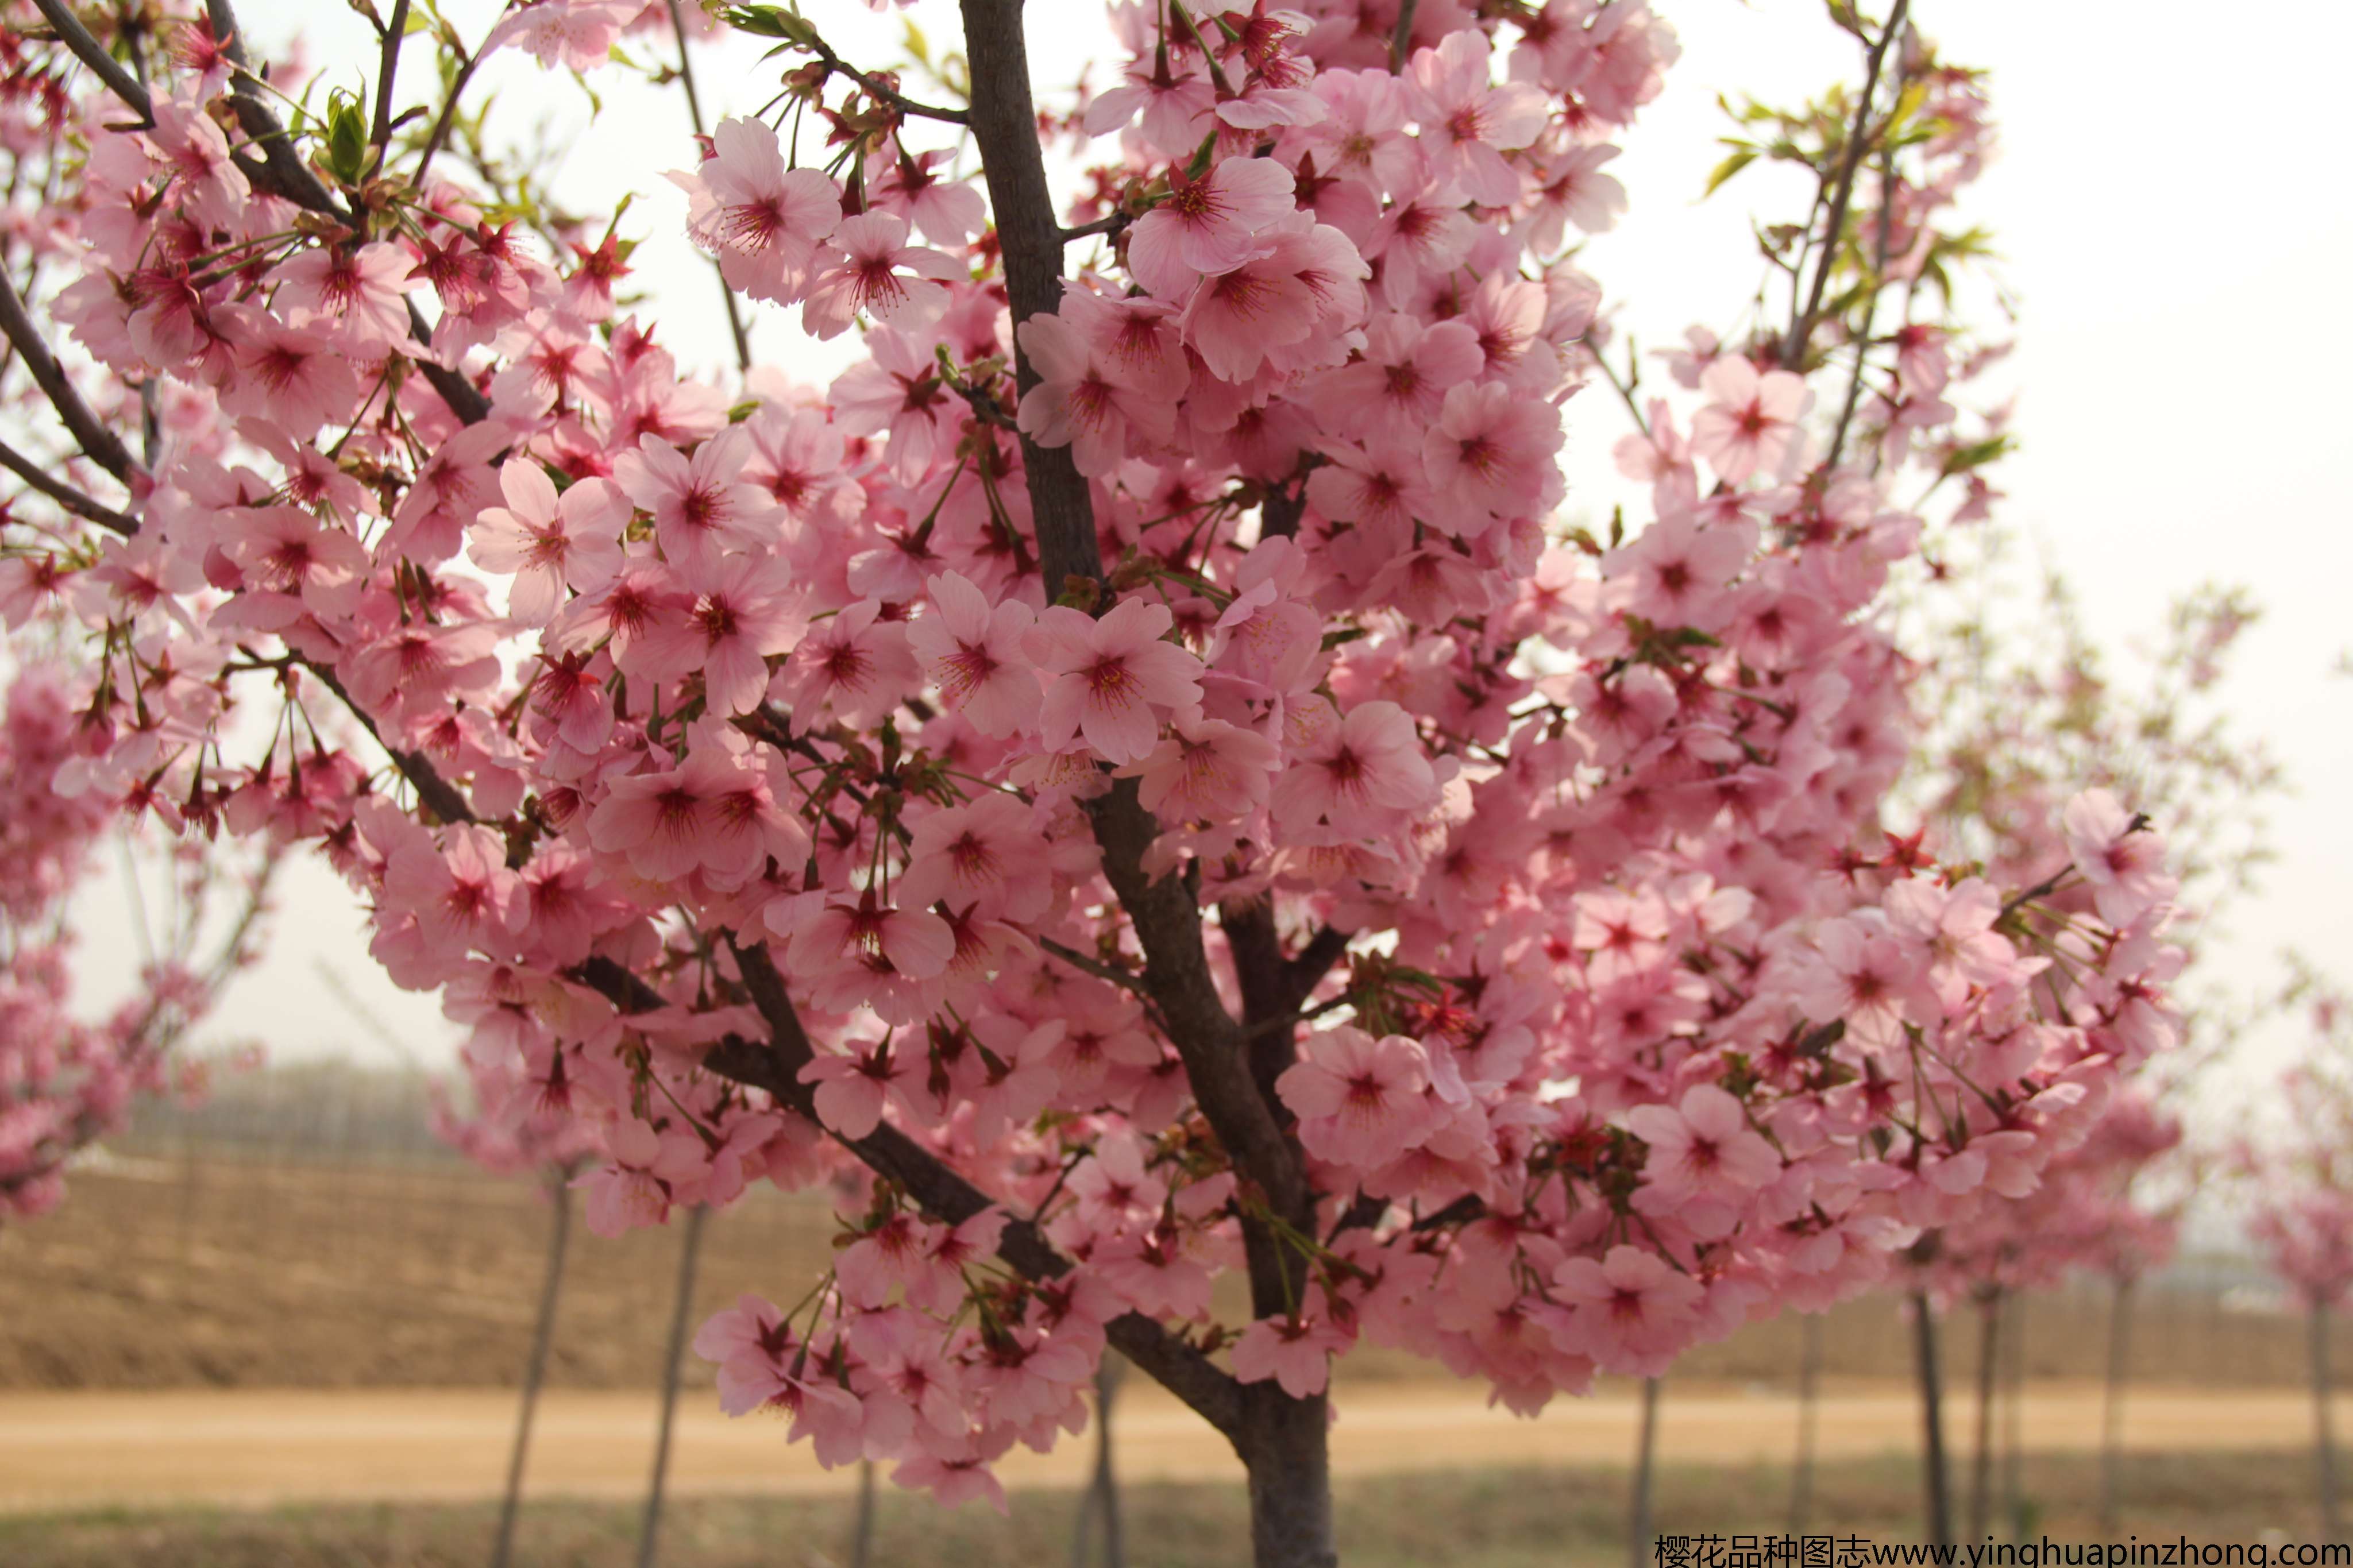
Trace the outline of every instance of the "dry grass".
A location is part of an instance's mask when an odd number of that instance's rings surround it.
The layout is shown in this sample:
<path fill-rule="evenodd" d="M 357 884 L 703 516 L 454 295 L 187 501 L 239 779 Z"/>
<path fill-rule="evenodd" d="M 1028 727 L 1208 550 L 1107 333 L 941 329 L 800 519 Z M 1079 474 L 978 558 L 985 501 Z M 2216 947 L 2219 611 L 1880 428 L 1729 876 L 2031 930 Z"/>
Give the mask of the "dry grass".
<path fill-rule="evenodd" d="M 78 1173 L 67 1206 L 45 1221 L 0 1227 L 0 1387 L 478 1386 L 508 1384 L 519 1375 L 546 1245 L 549 1210 L 528 1183 L 493 1180 L 456 1163 L 259 1163 L 210 1154 L 136 1161 L 126 1171 Z M 680 1241 L 674 1227 L 603 1240 L 576 1226 L 551 1373 L 558 1386 L 645 1387 L 657 1378 Z M 2301 1324 L 2281 1317 L 2222 1311 L 2217 1300 L 2149 1296 L 2136 1313 L 2135 1376 L 2144 1382 L 2241 1386 L 2295 1385 L 2305 1376 Z M 746 1289 L 793 1300 L 827 1258 L 834 1223 L 825 1204 L 759 1189 L 709 1227 L 696 1310 L 713 1311 Z M 2026 1371 L 2032 1378 L 2097 1376 L 2104 1361 L 2105 1302 L 2095 1295 L 2072 1294 L 2028 1303 Z M 1910 1367 L 1908 1331 L 1892 1300 L 1859 1301 L 1831 1315 L 1824 1372 L 1832 1376 L 1903 1377 Z M 1678 1377 L 1788 1385 L 1799 1358 L 1799 1323 L 1784 1318 L 1689 1356 Z M 1429 1363 L 1369 1350 L 1349 1358 L 1348 1376 L 1430 1375 Z M 1949 1376 L 1965 1385 L 1974 1360 L 1973 1326 L 1957 1320 L 1947 1332 Z M 2353 1323 L 2346 1323 L 2341 1364 L 2353 1364 Z"/>
<path fill-rule="evenodd" d="M 482 1560 L 495 1514 L 490 1507 L 377 1507 L 42 1518 L 0 1521 L 0 1561 L 19 1568 L 471 1568 Z M 1628 1479 L 1623 1469 L 1578 1472 L 1502 1469 L 1344 1481 L 1337 1495 L 1344 1562 L 1351 1568 L 1609 1568 L 1623 1563 Z M 2140 1538 L 2224 1542 L 2314 1539 L 2309 1460 L 2284 1454 L 2138 1458 L 2124 1479 L 2122 1520 Z M 854 1502 L 830 1499 L 694 1500 L 673 1504 L 663 1535 L 665 1568 L 831 1568 L 845 1559 Z M 874 1564 L 1024 1568 L 1067 1560 L 1074 1493 L 1017 1493 L 1008 1520 L 974 1505 L 952 1513 L 881 1487 Z M 1247 1561 L 1244 1503 L 1235 1488 L 1155 1486 L 1126 1490 L 1130 1568 L 1226 1568 Z M 1662 1532 L 1779 1532 L 1787 1527 L 1790 1477 L 1780 1468 L 1667 1467 L 1659 1477 L 1655 1518 Z M 1901 1461 L 1839 1465 L 1818 1478 L 1812 1530 L 1886 1540 L 1918 1540 L 1917 1472 Z M 627 1505 L 563 1502 L 531 1506 L 522 1523 L 518 1568 L 617 1568 L 633 1561 L 638 1512 Z M 2024 1533 L 2078 1542 L 2094 1538 L 2092 1461 L 2079 1457 L 2034 1458 L 2026 1468 Z"/>

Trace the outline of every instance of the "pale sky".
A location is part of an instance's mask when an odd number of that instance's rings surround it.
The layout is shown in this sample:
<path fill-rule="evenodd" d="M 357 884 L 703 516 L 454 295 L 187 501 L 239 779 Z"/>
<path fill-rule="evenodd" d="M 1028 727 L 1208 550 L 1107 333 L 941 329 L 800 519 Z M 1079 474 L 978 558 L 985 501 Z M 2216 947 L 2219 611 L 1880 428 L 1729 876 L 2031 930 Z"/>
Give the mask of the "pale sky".
<path fill-rule="evenodd" d="M 2168 0 L 2129 6 L 2083 0 L 1918 0 L 1914 20 L 1954 61 L 1989 67 L 2003 151 L 1963 209 L 1995 232 L 2003 279 L 2021 304 L 2017 352 L 1988 401 L 2017 390 L 2020 451 L 1999 468 L 2009 517 L 2073 583 L 2089 626 L 2123 675 L 2128 642 L 2156 631 L 2171 599 L 2208 580 L 2246 584 L 2263 608 L 2226 693 L 2240 725 L 2272 744 L 2300 792 L 2274 812 L 2281 862 L 2232 920 L 2235 939 L 2215 955 L 2227 979 L 2257 986 L 2275 976 L 2271 955 L 2293 943 L 2330 970 L 2353 973 L 2335 901 L 2353 884 L 2353 833 L 2338 815 L 2353 758 L 2353 684 L 2328 672 L 2353 638 L 2342 601 L 2353 567 L 2347 492 L 2332 468 L 2353 444 L 2353 331 L 2340 301 L 2353 216 L 2341 156 L 2340 62 L 2353 55 L 2353 7 L 2311 1 L 2268 7 L 2258 25 Z M 1806 195 L 1785 172 L 1754 169 L 1704 205 L 1694 200 L 1721 153 L 1718 91 L 1789 103 L 1856 69 L 1852 41 L 1827 25 L 1820 0 L 1653 0 L 1682 34 L 1685 52 L 1610 168 L 1628 185 L 1631 210 L 1583 258 L 1642 343 L 1665 346 L 1694 322 L 1728 329 L 1753 291 L 1757 269 L 1746 217 L 1795 220 Z M 623 231 L 646 240 L 634 261 L 657 294 L 662 341 L 690 367 L 732 363 L 712 274 L 681 235 L 684 201 L 659 174 L 691 163 L 683 98 L 606 68 L 593 78 L 604 105 L 592 118 L 579 88 L 510 55 L 483 73 L 511 134 L 545 117 L 565 153 L 554 187 L 575 209 L 608 210 L 626 190 L 641 193 Z M 231 993 L 207 1037 L 259 1038 L 281 1058 L 339 1051 L 370 1062 L 447 1061 L 454 1039 L 433 1001 L 394 990 L 366 956 L 361 915 L 348 891 L 315 860 L 298 859 L 286 877 L 267 961 Z M 243 0 L 242 20 L 265 46 L 311 28 L 310 61 L 332 81 L 375 74 L 364 24 L 343 9 L 291 0 Z M 1604 393 L 1569 405 L 1571 509 L 1604 516 L 1628 491 L 1609 463 L 1626 416 Z M 1031 0 L 1033 66 L 1041 89 L 1066 82 L 1108 41 L 1091 0 Z M 775 90 L 775 71 L 739 38 L 697 54 L 707 110 L 749 113 Z M 804 11 L 849 58 L 881 66 L 900 59 L 901 17 L 876 17 L 856 0 L 805 0 Z M 847 363 L 848 343 L 812 344 L 770 307 L 754 328 L 759 358 L 820 384 Z M 124 933 L 123 899 L 111 881 L 82 911 L 91 960 Z M 938 52 L 958 38 L 955 5 L 926 0 L 911 9 Z M 2266 1078 L 2295 1039 L 2278 1030 L 2249 1054 L 2248 1070 Z M 474 42 L 495 6 L 459 0 L 444 8 Z"/>

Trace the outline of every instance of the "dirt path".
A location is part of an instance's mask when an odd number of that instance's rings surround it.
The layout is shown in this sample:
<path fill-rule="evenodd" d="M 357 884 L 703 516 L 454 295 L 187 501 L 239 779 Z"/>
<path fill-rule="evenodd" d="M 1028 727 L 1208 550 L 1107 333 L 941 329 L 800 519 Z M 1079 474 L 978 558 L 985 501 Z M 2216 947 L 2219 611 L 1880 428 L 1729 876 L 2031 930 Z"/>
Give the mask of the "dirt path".
<path fill-rule="evenodd" d="M 241 1506 L 295 1500 L 460 1500 L 491 1493 L 502 1476 L 515 1396 L 494 1390 L 0 1394 L 0 1511 L 193 1502 Z M 1334 1436 L 1335 1468 L 1355 1473 L 1517 1464 L 1625 1463 L 1635 1430 L 1635 1405 L 1623 1393 L 1560 1403 L 1532 1423 L 1487 1408 L 1455 1384 L 1388 1384 L 1348 1390 Z M 542 1495 L 631 1495 L 644 1484 L 655 1415 L 649 1394 L 556 1391 L 543 1404 L 531 1465 L 532 1490 Z M 849 1486 L 852 1471 L 825 1472 L 770 1419 L 726 1420 L 703 1397 L 681 1407 L 672 1473 L 682 1492 L 814 1492 Z M 2127 1446 L 2137 1450 L 2240 1450 L 2292 1447 L 2309 1433 L 2309 1404 L 2288 1393 L 2201 1394 L 2150 1390 L 2127 1405 Z M 1795 1408 L 1787 1395 L 1672 1388 L 1662 1410 L 1661 1451 L 1668 1461 L 1778 1461 L 1788 1456 Z M 1122 1475 L 1137 1479 L 1239 1479 L 1240 1470 L 1220 1440 L 1198 1419 L 1154 1389 L 1132 1388 L 1116 1419 Z M 1823 1457 L 1914 1449 L 1918 1442 L 1916 1406 L 1900 1386 L 1865 1384 L 1831 1394 L 1820 1412 Z M 2050 1383 L 2031 1389 L 2022 1424 L 2026 1444 L 2040 1450 L 2095 1448 L 2101 1408 L 2096 1386 Z M 1071 1442 L 1049 1457 L 1017 1448 L 999 1467 L 1009 1486 L 1077 1485 L 1083 1479 L 1090 1445 Z M 1954 1443 L 1971 1430 L 1971 1407 L 1964 1398 L 1947 1415 Z"/>

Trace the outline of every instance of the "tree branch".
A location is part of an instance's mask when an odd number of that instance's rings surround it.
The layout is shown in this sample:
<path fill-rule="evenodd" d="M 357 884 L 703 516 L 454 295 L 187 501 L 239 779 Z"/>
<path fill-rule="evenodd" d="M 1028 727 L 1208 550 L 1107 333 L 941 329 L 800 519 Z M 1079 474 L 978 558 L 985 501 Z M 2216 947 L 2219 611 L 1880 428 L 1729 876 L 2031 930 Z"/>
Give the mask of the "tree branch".
<path fill-rule="evenodd" d="M 1041 937 L 1037 940 L 1042 950 L 1073 967 L 1132 992 L 1142 993 L 1145 989 L 1142 978 L 1132 972 L 1091 957 L 1054 940 Z"/>
<path fill-rule="evenodd" d="M 0 268 L 0 331 L 12 344 L 83 452 L 116 478 L 126 480 L 135 466 L 127 448 L 90 407 L 36 326 L 5 268 Z"/>
<path fill-rule="evenodd" d="M 811 30 L 807 37 L 810 47 L 829 73 L 846 76 L 871 98 L 904 116 L 928 119 L 960 125 L 969 125 L 972 116 L 965 110 L 932 105 L 910 99 L 871 75 L 850 65 Z M 676 10 L 676 0 L 672 0 L 672 10 Z"/>
<path fill-rule="evenodd" d="M 1402 73 L 1410 47 L 1410 39 L 1416 18 L 1419 0 L 1401 0 L 1398 16 L 1390 44 L 1389 54 L 1389 68 L 1393 75 Z"/>
<path fill-rule="evenodd" d="M 1817 321 L 1830 275 L 1833 268 L 1855 179 L 1869 143 L 1867 132 L 1875 91 L 1885 53 L 1903 27 L 1909 0 L 1897 0 L 1879 41 L 1869 52 L 1865 82 L 1860 97 L 1826 224 L 1824 244 L 1807 302 L 1794 319 L 1781 355 L 1781 364 L 1792 370 L 1799 368 L 1807 343 Z"/>
<path fill-rule="evenodd" d="M 270 192 L 306 208 L 343 217 L 349 216 L 337 205 L 330 190 L 295 152 L 290 133 L 254 88 L 262 79 L 251 64 L 230 0 L 206 0 L 208 16 L 216 37 L 233 68 L 230 78 L 232 108 L 247 138 L 260 148 L 267 185 Z"/>
<path fill-rule="evenodd" d="M 66 47 L 98 76 L 110 89 L 148 124 L 153 124 L 152 100 L 145 88 L 121 66 L 89 31 L 62 0 L 35 0 L 38 9 Z"/>
<path fill-rule="evenodd" d="M 463 793 L 438 773 L 430 760 L 421 753 L 396 746 L 386 741 L 373 716 L 361 707 L 332 670 L 304 658 L 301 663 L 323 685 L 336 695 L 417 791 L 419 798 L 444 823 L 475 823 L 480 821 Z"/>
<path fill-rule="evenodd" d="M 731 1036 L 710 1049 L 703 1061 L 707 1070 L 768 1093 L 778 1103 L 818 1125 L 812 1088 L 799 1080 L 799 1069 L 813 1058 L 813 1048 L 765 944 L 744 945 L 730 939 L 745 989 L 771 1031 L 766 1044 Z M 1242 1385 L 1200 1351 L 1142 1314 L 1130 1311 L 1106 1325 L 1110 1342 L 1231 1440 L 1240 1441 L 1245 1421 Z M 929 1215 L 954 1226 L 997 1204 L 919 1142 L 885 1123 L 865 1138 L 852 1140 L 828 1133 L 871 1169 L 902 1187 Z M 1073 1268 L 1030 1222 L 1014 1217 L 1001 1235 L 997 1255 L 1025 1278 L 1040 1282 L 1060 1279 Z M 664 1003 L 659 994 L 609 959 L 593 958 L 581 967 L 580 977 L 626 1013 L 649 1010 Z"/>
<path fill-rule="evenodd" d="M 1297 1151 L 1247 1069 L 1240 1029 L 1223 1006 L 1208 959 L 1198 903 L 1183 876 L 1152 877 L 1142 867 L 1159 824 L 1139 801 L 1136 780 L 1128 777 L 1085 803 L 1106 876 L 1128 916 L 1146 959 L 1143 981 L 1183 1062 L 1195 1100 L 1244 1179 L 1256 1185 L 1284 1221 L 1303 1231 L 1314 1224 L 1314 1197 Z M 982 160 L 1000 244 L 1016 334 L 1017 387 L 1025 394 L 1039 378 L 1018 344 L 1018 324 L 1032 315 L 1057 310 L 1062 288 L 1062 239 L 1045 172 L 1030 89 L 1020 0 L 962 0 L 972 85 L 970 123 Z M 1070 447 L 1041 447 L 1023 435 L 1024 460 L 1049 602 L 1074 584 L 1099 585 L 1103 574 L 1090 489 L 1074 465 Z M 1255 1221 L 1245 1221 L 1255 1300 L 1262 1312 L 1278 1310 L 1301 1265 Z"/>
<path fill-rule="evenodd" d="M 1060 230 L 1060 240 L 1066 244 L 1097 235 L 1116 236 L 1134 222 L 1134 216 L 1124 208 L 1115 210 L 1105 216 L 1074 227 L 1066 227 Z"/>
<path fill-rule="evenodd" d="M 668 0 L 668 8 L 680 54 L 679 74 L 684 89 L 691 126 L 698 142 L 704 140 L 706 130 L 680 0 Z M 741 371 L 748 374 L 752 365 L 752 352 L 734 289 L 728 281 L 715 255 L 711 263 L 721 288 L 727 319 Z"/>
<path fill-rule="evenodd" d="M 388 156 L 392 122 L 392 102 L 401 47 L 406 36 L 411 0 L 396 0 L 384 40 L 375 105 L 370 139 L 375 150 L 370 165 L 371 171 L 380 171 Z"/>
<path fill-rule="evenodd" d="M 972 85 L 971 130 L 979 150 L 1001 247 L 1013 321 L 1017 388 L 1024 395 L 1040 379 L 1019 343 L 1018 325 L 1030 315 L 1057 310 L 1062 289 L 1062 237 L 1046 175 L 1030 90 L 1020 0 L 962 0 Z M 1088 482 L 1078 473 L 1070 447 L 1040 447 L 1026 433 L 1021 438 L 1048 603 L 1060 599 L 1072 577 L 1099 582 L 1103 574 Z"/>
<path fill-rule="evenodd" d="M 127 538 L 135 536 L 140 527 L 137 521 L 54 479 L 30 458 L 5 442 L 0 442 L 0 464 L 16 474 L 37 490 L 51 498 L 67 510 Z"/>
<path fill-rule="evenodd" d="M 270 193 L 302 207 L 347 222 L 358 222 L 357 213 L 348 213 L 337 204 L 332 194 L 293 151 L 290 137 L 267 103 L 252 91 L 249 83 L 259 79 L 249 65 L 241 39 L 235 36 L 236 17 L 228 0 L 206 0 L 213 26 L 236 68 L 233 105 L 247 136 L 265 149 L 265 163 L 246 165 L 248 174 Z M 462 424 L 479 424 L 490 412 L 489 401 L 460 371 L 428 359 L 417 362 L 420 372 Z M 430 345 L 432 330 L 412 300 L 406 304 L 411 330 L 418 343 Z M 464 72 L 451 94 L 462 89 Z"/>

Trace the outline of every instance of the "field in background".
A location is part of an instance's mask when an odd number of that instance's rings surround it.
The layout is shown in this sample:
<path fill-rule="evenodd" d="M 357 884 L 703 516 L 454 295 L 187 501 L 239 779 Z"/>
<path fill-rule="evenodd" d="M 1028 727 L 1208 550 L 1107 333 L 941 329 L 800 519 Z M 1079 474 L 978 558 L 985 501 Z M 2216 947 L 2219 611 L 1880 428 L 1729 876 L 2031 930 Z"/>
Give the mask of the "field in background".
<path fill-rule="evenodd" d="M 103 1166 L 76 1172 L 65 1209 L 42 1221 L 0 1227 L 0 1388 L 487 1386 L 518 1380 L 544 1258 L 551 1213 L 530 1181 L 492 1179 L 452 1160 L 377 1149 L 165 1142 L 150 1136 Z M 550 1374 L 558 1386 L 649 1387 L 658 1380 L 681 1232 L 675 1226 L 600 1239 L 575 1224 Z M 2211 1267 L 2182 1268 L 2142 1289 L 2132 1314 L 2136 1381 L 2241 1387 L 2301 1385 L 2306 1363 L 2301 1319 L 2243 1304 L 2236 1273 Z M 836 1225 L 828 1204 L 758 1188 L 708 1226 L 695 1310 L 716 1311 L 746 1289 L 792 1300 L 825 1265 Z M 2021 1309 L 2026 1376 L 2097 1378 L 2105 1365 L 2107 1296 L 2088 1288 L 2028 1300 Z M 1829 1376 L 1901 1378 L 1910 1368 L 1910 1334 L 1898 1302 L 1873 1297 L 1831 1314 L 1822 1368 Z M 1788 1385 L 1797 1374 L 1800 1327 L 1794 1316 L 1753 1326 L 1679 1363 L 1678 1379 Z M 1431 1375 L 1432 1363 L 1368 1347 L 1345 1363 L 1351 1379 Z M 1975 1313 L 1952 1317 L 1945 1337 L 1948 1375 L 1964 1384 L 1975 1362 Z M 2353 1323 L 2344 1324 L 2339 1364 L 2353 1365 Z"/>
<path fill-rule="evenodd" d="M 531 1182 L 486 1177 L 433 1143 L 422 1080 L 322 1066 L 227 1076 L 207 1105 L 152 1110 L 134 1133 L 73 1173 L 67 1207 L 46 1220 L 0 1227 L 0 1446 L 21 1457 L 14 1517 L 0 1510 L 0 1561 L 12 1568 L 471 1568 L 482 1560 L 490 1511 L 473 1500 L 496 1487 L 545 1255 L 552 1211 Z M 1344 1363 L 1340 1509 L 1350 1568 L 1525 1568 L 1621 1564 L 1634 1402 L 1621 1384 L 1537 1425 L 1489 1432 L 1480 1388 L 1438 1384 L 1430 1363 L 1371 1349 Z M 2244 1264 L 2206 1258 L 2149 1282 L 2136 1300 L 2124 1521 L 2142 1539 L 2306 1540 L 2316 1528 L 2302 1324 Z M 554 1387 L 531 1477 L 533 1504 L 517 1567 L 615 1568 L 634 1560 L 635 1491 L 646 1462 L 682 1233 L 675 1227 L 598 1239 L 575 1224 L 550 1373 Z M 1795 1318 L 1757 1325 L 1680 1363 L 1662 1406 L 1657 1528 L 1671 1531 L 1778 1530 L 1786 1521 L 1800 1326 Z M 690 1358 L 665 1568 L 830 1568 L 844 1562 L 850 1521 L 846 1476 L 801 1477 L 773 1423 L 720 1421 L 704 1365 Z M 1875 1298 L 1834 1312 L 1822 1337 L 1825 1404 L 1814 1528 L 1904 1540 L 1919 1537 L 1910 1329 L 1897 1302 Z M 2108 1296 L 2088 1288 L 2029 1300 L 2022 1310 L 2023 1421 L 1995 1431 L 2021 1509 L 2000 1530 L 2082 1541 L 2094 1533 L 2097 1387 L 2107 1351 Z M 1123 1421 L 1132 1568 L 1205 1568 L 1240 1561 L 1244 1514 L 1228 1456 L 1192 1418 L 1141 1389 Z M 949 1513 L 884 1486 L 876 1562 L 999 1568 L 1064 1560 L 1081 1445 L 1051 1460 L 1007 1468 L 1018 1490 L 1009 1521 L 975 1506 Z M 707 1314 L 746 1289 L 791 1300 L 826 1263 L 836 1227 L 827 1202 L 760 1189 L 708 1226 L 694 1311 Z M 1946 1324 L 1948 1436 L 1965 1492 L 1978 1321 L 1966 1309 Z M 286 1506 L 288 1496 L 413 1500 Z M 364 1463 L 327 1449 L 374 1443 Z M 2337 1353 L 2353 1365 L 2353 1323 Z"/>
<path fill-rule="evenodd" d="M 491 1531 L 492 1506 L 377 1506 L 0 1520 L 0 1563 L 27 1568 L 480 1568 Z M 1335 1486 L 1340 1547 L 1347 1568 L 1622 1568 L 1630 1477 L 1621 1466 L 1574 1471 L 1518 1468 L 1340 1479 Z M 2153 1456 L 2135 1462 L 2119 1494 L 2123 1519 L 2140 1541 L 2278 1544 L 2316 1539 L 2308 1466 L 2301 1454 Z M 839 1568 L 846 1560 L 855 1502 L 845 1497 L 676 1500 L 665 1515 L 663 1568 Z M 1068 1561 L 1075 1493 L 1019 1493 L 1007 1520 L 976 1504 L 953 1512 L 882 1487 L 873 1562 L 896 1567 L 1029 1568 Z M 1123 1489 L 1131 1568 L 1227 1568 L 1248 1560 L 1243 1494 L 1232 1485 L 1133 1485 Z M 1666 1464 L 1657 1478 L 1654 1517 L 1662 1533 L 1778 1531 L 1787 1522 L 1791 1478 L 1780 1467 Z M 1919 1539 L 1917 1472 L 1905 1461 L 1883 1459 L 1827 1466 L 1816 1479 L 1812 1530 L 1888 1541 Z M 528 1506 L 519 1533 L 517 1568 L 626 1568 L 635 1561 L 636 1507 L 619 1503 L 568 1501 Z M 2037 1456 L 2028 1471 L 2026 1533 L 2074 1543 L 2095 1538 L 2096 1469 L 2084 1456 Z"/>

